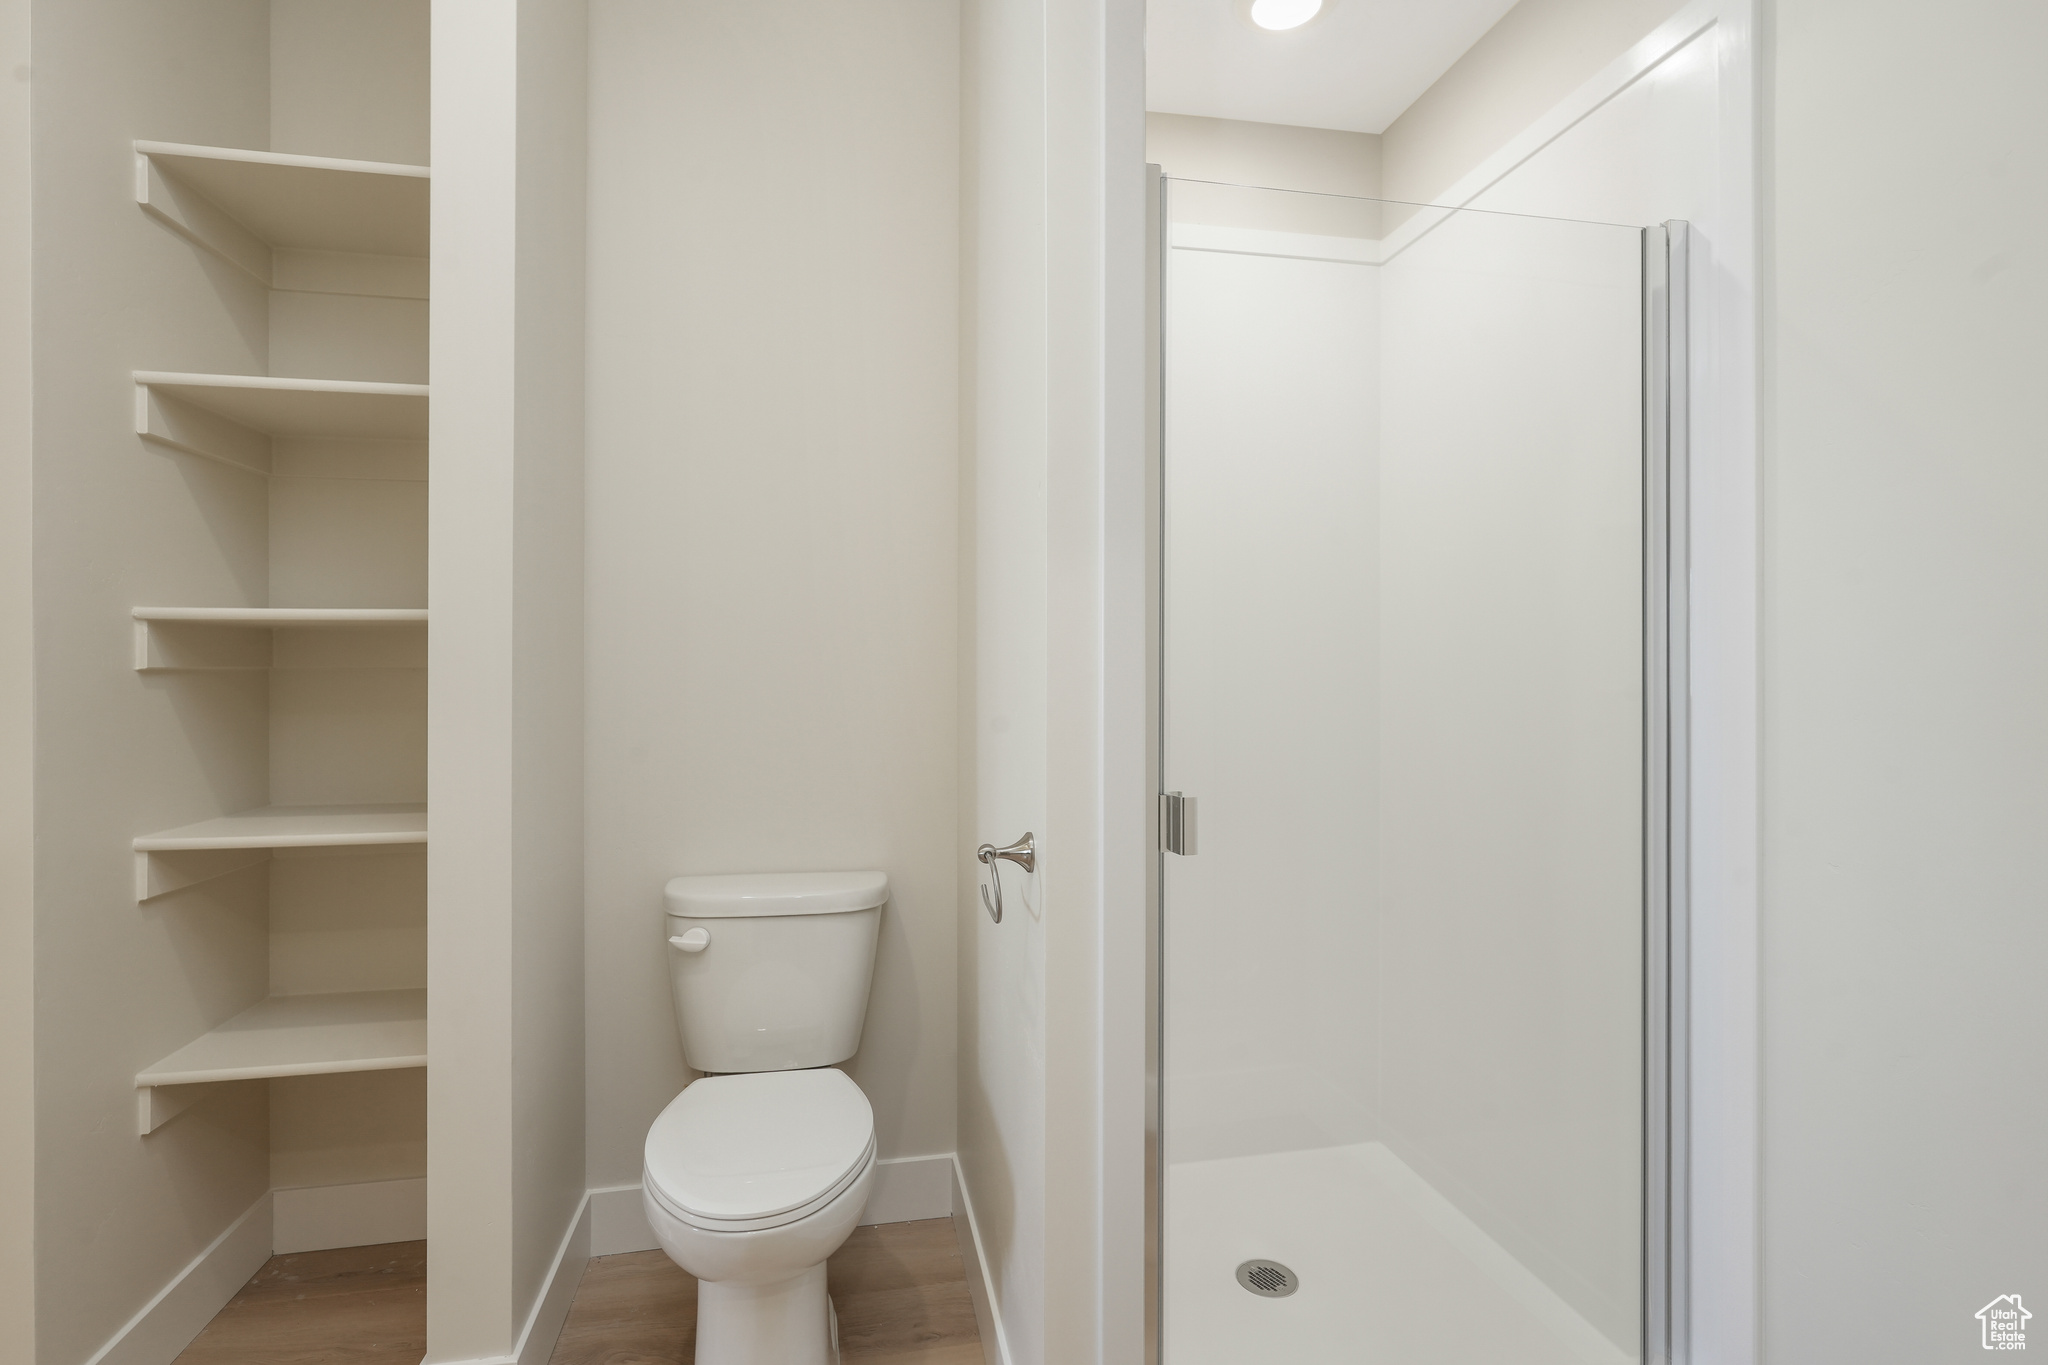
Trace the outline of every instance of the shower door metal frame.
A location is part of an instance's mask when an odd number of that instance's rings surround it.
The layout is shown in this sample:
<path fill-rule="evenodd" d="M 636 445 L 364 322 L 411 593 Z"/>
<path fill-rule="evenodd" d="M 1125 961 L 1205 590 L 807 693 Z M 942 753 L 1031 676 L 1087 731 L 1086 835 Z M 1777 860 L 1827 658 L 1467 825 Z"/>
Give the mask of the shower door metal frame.
<path fill-rule="evenodd" d="M 1144 537 L 1147 686 L 1149 768 L 1153 792 L 1146 795 L 1150 857 L 1146 891 L 1144 1117 L 1144 1285 L 1142 1365 L 1161 1365 L 1163 1314 L 1163 1079 L 1161 1067 L 1165 1002 L 1163 976 L 1163 905 L 1164 859 L 1159 792 L 1164 790 L 1164 559 L 1163 512 L 1165 263 L 1168 246 L 1167 183 L 1160 165 L 1147 164 L 1145 286 L 1146 332 L 1144 477 L 1146 497 Z"/>
<path fill-rule="evenodd" d="M 1682 1365 L 1687 1356 L 1687 1213 L 1689 898 L 1688 816 L 1689 540 L 1689 224 L 1674 220 L 1643 232 L 1644 756 L 1644 1089 L 1642 1357 L 1646 1365 Z"/>
<path fill-rule="evenodd" d="M 1676 220 L 1642 230 L 1643 837 L 1641 1359 L 1644 1365 L 1685 1365 L 1687 1361 L 1688 1017 L 1688 650 L 1689 318 L 1688 295 L 1690 225 Z M 1147 560 L 1152 768 L 1156 792 L 1164 793 L 1163 485 L 1165 268 L 1168 246 L 1167 179 L 1152 165 L 1148 177 L 1146 414 Z M 1164 850 L 1155 853 L 1147 894 L 1146 964 L 1144 1365 L 1161 1365 L 1163 1314 L 1163 1018 Z"/>

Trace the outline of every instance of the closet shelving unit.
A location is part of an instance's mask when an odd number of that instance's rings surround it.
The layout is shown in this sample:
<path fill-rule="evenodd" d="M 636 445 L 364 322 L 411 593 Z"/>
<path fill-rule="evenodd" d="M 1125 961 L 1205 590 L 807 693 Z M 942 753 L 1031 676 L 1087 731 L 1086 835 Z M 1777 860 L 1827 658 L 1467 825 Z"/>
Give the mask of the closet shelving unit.
<path fill-rule="evenodd" d="M 143 141 L 136 143 L 136 201 L 148 214 L 245 272 L 265 288 L 387 294 L 425 298 L 429 231 L 429 167 Z M 147 439 L 268 473 L 272 438 L 426 439 L 427 389 L 423 384 L 245 375 L 137 372 L 137 431 Z"/>
<path fill-rule="evenodd" d="M 32 1095 L 38 1219 L 32 1285 L 58 1288 L 38 1345 L 51 1360 L 168 1361 L 267 1256 L 433 1238 L 433 1358 L 495 1360 L 547 1336 L 558 1292 L 533 1316 L 537 1263 L 582 1221 L 581 757 L 587 16 L 578 4 L 438 4 L 430 0 L 246 0 L 197 7 L 146 0 L 69 0 L 36 8 L 34 123 L 9 185 L 34 212 L 34 540 L 36 941 L 33 1062 L 48 1084 Z"/>
<path fill-rule="evenodd" d="M 426 439 L 426 385 L 136 371 L 137 432 L 145 439 L 261 473 L 272 472 L 274 438 L 383 440 Z"/>
<path fill-rule="evenodd" d="M 429 252 L 429 167 L 149 141 L 135 142 L 138 202 L 149 212 L 269 285 L 278 284 L 276 252 L 295 250 L 382 256 L 423 263 Z M 387 270 L 419 272 L 424 267 L 388 265 Z"/>
<path fill-rule="evenodd" d="M 427 290 L 429 171 L 424 166 L 144 141 L 135 143 L 135 199 L 144 212 L 271 290 L 303 297 L 424 301 Z M 381 378 L 135 371 L 135 430 L 145 441 L 273 480 L 293 447 L 309 448 L 325 478 L 386 478 L 393 461 L 420 466 L 427 432 L 428 385 Z M 274 992 L 136 1073 L 139 1131 L 148 1135 L 226 1082 L 425 1067 L 427 1060 L 424 988 Z M 428 613 L 424 606 L 324 605 L 143 605 L 133 608 L 134 668 L 146 674 L 424 668 Z M 424 802 L 290 803 L 225 813 L 134 838 L 136 899 L 144 903 L 266 862 L 284 850 L 370 849 L 427 842 Z M 374 471 L 366 476 L 344 472 L 357 455 Z M 367 544 L 359 552 L 373 559 L 391 547 Z M 302 335 L 297 351 L 319 353 Z"/>
<path fill-rule="evenodd" d="M 358 641 L 371 640 L 418 655 L 421 641 L 409 639 L 423 633 L 429 614 L 421 608 L 149 607 L 134 608 L 134 667 L 138 672 L 259 670 L 292 665 L 319 651 L 332 654 L 337 632 L 348 632 Z"/>
<path fill-rule="evenodd" d="M 361 847 L 427 843 L 427 817 L 424 803 L 365 803 L 348 805 L 259 807 L 138 837 L 133 844 L 136 856 L 136 899 L 142 902 L 267 861 L 274 849 Z"/>
<path fill-rule="evenodd" d="M 427 1063 L 426 992 L 423 988 L 271 997 L 245 1010 L 138 1074 L 138 1128 L 145 1136 L 207 1094 L 191 1089 L 230 1081 L 424 1067 Z"/>

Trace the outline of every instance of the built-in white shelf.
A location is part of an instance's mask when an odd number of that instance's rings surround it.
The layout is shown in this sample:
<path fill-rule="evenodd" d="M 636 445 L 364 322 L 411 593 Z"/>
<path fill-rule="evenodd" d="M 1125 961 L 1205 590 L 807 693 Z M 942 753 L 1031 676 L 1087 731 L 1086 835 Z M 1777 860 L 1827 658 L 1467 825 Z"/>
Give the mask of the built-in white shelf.
<path fill-rule="evenodd" d="M 426 806 L 419 804 L 377 804 L 317 806 L 268 806 L 214 818 L 136 838 L 133 845 L 137 851 L 169 851 L 424 843 L 427 839 Z"/>
<path fill-rule="evenodd" d="M 239 1080 L 422 1067 L 427 1064 L 426 991 L 413 989 L 272 997 L 257 1003 L 137 1074 L 139 1131 L 148 1134 L 190 1105 L 197 1094 L 161 1094 L 162 1088 L 199 1086 Z"/>
<path fill-rule="evenodd" d="M 134 611 L 134 667 L 139 671 L 207 671 L 267 669 L 276 663 L 271 631 L 286 630 L 410 632 L 417 637 L 429 618 L 425 608 L 306 608 L 136 607 Z M 382 658 L 358 666 L 420 666 L 425 658 L 417 642 L 404 659 Z"/>
<path fill-rule="evenodd" d="M 425 623 L 429 615 L 425 608 L 265 608 L 243 607 L 138 607 L 133 610 L 134 619 L 146 621 L 209 623 L 234 626 L 307 628 L 365 626 L 399 623 Z"/>
<path fill-rule="evenodd" d="M 265 806 L 134 838 L 136 899 L 144 901 L 225 875 L 269 858 L 271 849 L 286 848 L 421 844 L 428 842 L 426 806 L 419 804 L 377 804 L 373 805 Z"/>
<path fill-rule="evenodd" d="M 404 258 L 428 256 L 430 171 L 428 167 L 138 140 L 136 150 L 136 199 L 146 212 L 269 285 L 273 282 L 273 261 L 279 250 L 347 253 Z"/>
<path fill-rule="evenodd" d="M 272 438 L 324 438 L 419 441 L 426 439 L 429 389 L 426 385 L 383 382 L 139 371 L 132 375 L 136 384 L 136 431 L 146 439 L 260 473 L 270 472 Z"/>

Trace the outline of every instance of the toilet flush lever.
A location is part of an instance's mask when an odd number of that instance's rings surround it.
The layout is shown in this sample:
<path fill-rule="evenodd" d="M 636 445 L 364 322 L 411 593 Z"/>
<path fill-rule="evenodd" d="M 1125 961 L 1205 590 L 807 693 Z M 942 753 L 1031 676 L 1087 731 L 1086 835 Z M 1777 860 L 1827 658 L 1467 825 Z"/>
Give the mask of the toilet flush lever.
<path fill-rule="evenodd" d="M 1002 885 L 997 860 L 1006 860 L 1014 863 L 1028 873 L 1035 871 L 1034 835 L 1028 830 L 1019 840 L 1008 846 L 999 848 L 987 843 L 980 845 L 976 852 L 977 860 L 987 868 L 994 891 L 993 900 L 988 886 L 979 887 L 982 903 L 994 923 L 1001 923 L 1003 914 Z"/>
<path fill-rule="evenodd" d="M 710 942 L 710 935 L 708 930 L 700 926 L 691 928 L 680 936 L 669 936 L 668 943 L 684 952 L 695 953 L 703 952 Z"/>

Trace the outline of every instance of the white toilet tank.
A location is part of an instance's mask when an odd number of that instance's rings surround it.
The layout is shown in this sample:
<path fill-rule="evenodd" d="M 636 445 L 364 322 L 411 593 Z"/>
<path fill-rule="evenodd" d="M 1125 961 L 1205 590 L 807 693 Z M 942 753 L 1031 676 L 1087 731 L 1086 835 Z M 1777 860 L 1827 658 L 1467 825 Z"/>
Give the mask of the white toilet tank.
<path fill-rule="evenodd" d="M 881 909 L 889 894 L 885 873 L 859 871 L 678 877 L 666 885 L 668 956 L 679 1031 L 687 1062 L 697 1070 L 716 1073 L 766 1072 L 833 1065 L 850 1057 L 858 1048 L 872 975 Z"/>

